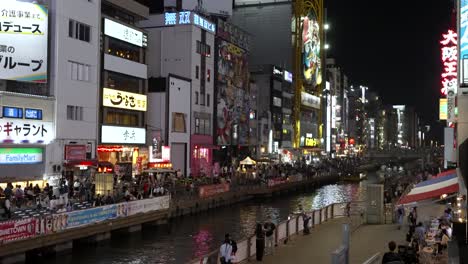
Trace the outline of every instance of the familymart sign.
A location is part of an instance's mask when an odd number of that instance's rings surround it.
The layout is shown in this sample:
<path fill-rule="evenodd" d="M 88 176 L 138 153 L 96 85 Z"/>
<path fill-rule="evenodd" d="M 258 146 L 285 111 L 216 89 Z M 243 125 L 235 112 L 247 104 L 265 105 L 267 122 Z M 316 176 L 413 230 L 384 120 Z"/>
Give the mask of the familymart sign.
<path fill-rule="evenodd" d="M 37 164 L 43 162 L 43 148 L 0 148 L 0 165 L 27 164 Z"/>

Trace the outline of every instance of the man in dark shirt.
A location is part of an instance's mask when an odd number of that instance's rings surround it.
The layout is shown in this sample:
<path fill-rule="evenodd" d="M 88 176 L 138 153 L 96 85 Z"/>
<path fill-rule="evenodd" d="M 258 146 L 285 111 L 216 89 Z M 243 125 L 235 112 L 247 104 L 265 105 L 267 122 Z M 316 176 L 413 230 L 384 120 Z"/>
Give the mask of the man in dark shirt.
<path fill-rule="evenodd" d="M 396 244 L 394 241 L 390 241 L 388 245 L 390 251 L 385 253 L 383 256 L 382 260 L 382 264 L 397 262 L 399 261 L 399 262 L 403 263 L 403 261 L 399 254 L 394 252 L 396 248 Z"/>

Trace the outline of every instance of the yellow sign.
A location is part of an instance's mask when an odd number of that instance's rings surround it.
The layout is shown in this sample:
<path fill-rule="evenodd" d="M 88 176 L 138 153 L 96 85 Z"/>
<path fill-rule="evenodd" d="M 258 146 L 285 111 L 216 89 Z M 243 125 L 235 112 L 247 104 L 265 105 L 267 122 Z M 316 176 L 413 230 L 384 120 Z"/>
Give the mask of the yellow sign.
<path fill-rule="evenodd" d="M 318 147 L 320 142 L 317 138 L 305 138 L 305 146 L 312 147 Z"/>
<path fill-rule="evenodd" d="M 448 115 L 447 102 L 447 98 L 441 98 L 439 104 L 439 120 L 447 120 Z"/>
<path fill-rule="evenodd" d="M 109 107 L 125 109 L 140 111 L 147 111 L 147 96 L 142 94 L 133 93 L 122 91 L 107 88 L 103 88 L 103 105 Z"/>

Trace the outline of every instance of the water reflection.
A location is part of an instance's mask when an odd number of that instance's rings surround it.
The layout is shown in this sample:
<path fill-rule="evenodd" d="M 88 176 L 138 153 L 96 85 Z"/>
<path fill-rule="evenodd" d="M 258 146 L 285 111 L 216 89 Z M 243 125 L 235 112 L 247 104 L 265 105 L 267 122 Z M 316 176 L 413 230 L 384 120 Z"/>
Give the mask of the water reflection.
<path fill-rule="evenodd" d="M 73 255 L 61 256 L 51 260 L 45 260 L 41 263 L 58 263 L 62 264 L 89 263 L 137 264 L 144 263 L 183 263 L 217 249 L 224 238 L 224 233 L 230 233 L 235 240 L 240 240 L 253 234 L 256 222 L 272 221 L 277 223 L 286 219 L 290 213 L 297 211 L 300 205 L 309 210 L 316 209 L 332 203 L 344 202 L 351 199 L 364 201 L 367 182 L 360 183 L 326 185 L 314 192 L 288 196 L 284 196 L 272 199 L 259 200 L 217 209 L 194 216 L 189 216 L 179 219 L 173 220 L 170 225 L 144 229 L 144 232 L 114 237 L 111 241 L 97 247 L 86 247 L 74 248 Z"/>

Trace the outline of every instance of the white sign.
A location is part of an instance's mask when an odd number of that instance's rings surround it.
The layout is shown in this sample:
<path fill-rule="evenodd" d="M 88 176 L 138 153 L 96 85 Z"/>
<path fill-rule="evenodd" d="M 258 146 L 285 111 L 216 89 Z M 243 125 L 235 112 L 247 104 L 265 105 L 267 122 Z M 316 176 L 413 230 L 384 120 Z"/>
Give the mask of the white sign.
<path fill-rule="evenodd" d="M 35 143 L 48 144 L 55 138 L 54 135 L 53 123 L 51 122 L 22 120 L 20 119 L 0 119 L 0 142 L 23 143 Z"/>
<path fill-rule="evenodd" d="M 188 10 L 199 11 L 206 13 L 218 15 L 231 16 L 232 14 L 232 0 L 205 0 L 201 1 L 197 0 L 184 0 L 182 4 L 182 9 Z"/>
<path fill-rule="evenodd" d="M 205 30 L 214 34 L 216 31 L 216 25 L 205 18 L 199 15 L 194 12 L 186 11 L 182 11 L 177 13 L 175 12 L 168 12 L 164 14 L 164 25 L 168 26 L 177 25 L 189 25 L 193 24 Z"/>
<path fill-rule="evenodd" d="M 301 103 L 302 105 L 318 109 L 320 109 L 320 97 L 315 96 L 305 92 L 301 92 Z"/>
<path fill-rule="evenodd" d="M 169 208 L 170 200 L 170 196 L 166 195 L 166 196 L 157 197 L 152 199 L 149 199 L 133 201 L 127 203 L 127 216 L 136 215 L 134 214 L 142 213 L 146 213 L 152 211 L 162 210 L 167 209 Z"/>
<path fill-rule="evenodd" d="M 284 80 L 288 82 L 292 83 L 293 79 L 292 73 L 287 71 L 284 71 Z"/>
<path fill-rule="evenodd" d="M 43 148 L 0 148 L 0 164 L 35 164 L 42 163 L 43 159 Z"/>
<path fill-rule="evenodd" d="M 104 23 L 104 34 L 111 37 L 121 40 L 140 47 L 147 47 L 147 35 L 142 32 L 109 19 L 105 18 Z"/>
<path fill-rule="evenodd" d="M 5 1 L 1 1 L 0 16 L 0 79 L 13 80 L 28 82 L 47 83 L 48 33 L 48 10 L 43 6 L 29 3 L 14 1 Z"/>
<path fill-rule="evenodd" d="M 146 130 L 143 128 L 129 127 L 109 126 L 103 125 L 101 129 L 101 142 L 104 143 L 130 144 L 146 144 Z"/>
<path fill-rule="evenodd" d="M 140 111 L 147 111 L 147 96 L 142 94 L 133 93 L 122 91 L 107 88 L 103 88 L 103 105 L 109 107 L 125 109 Z"/>

